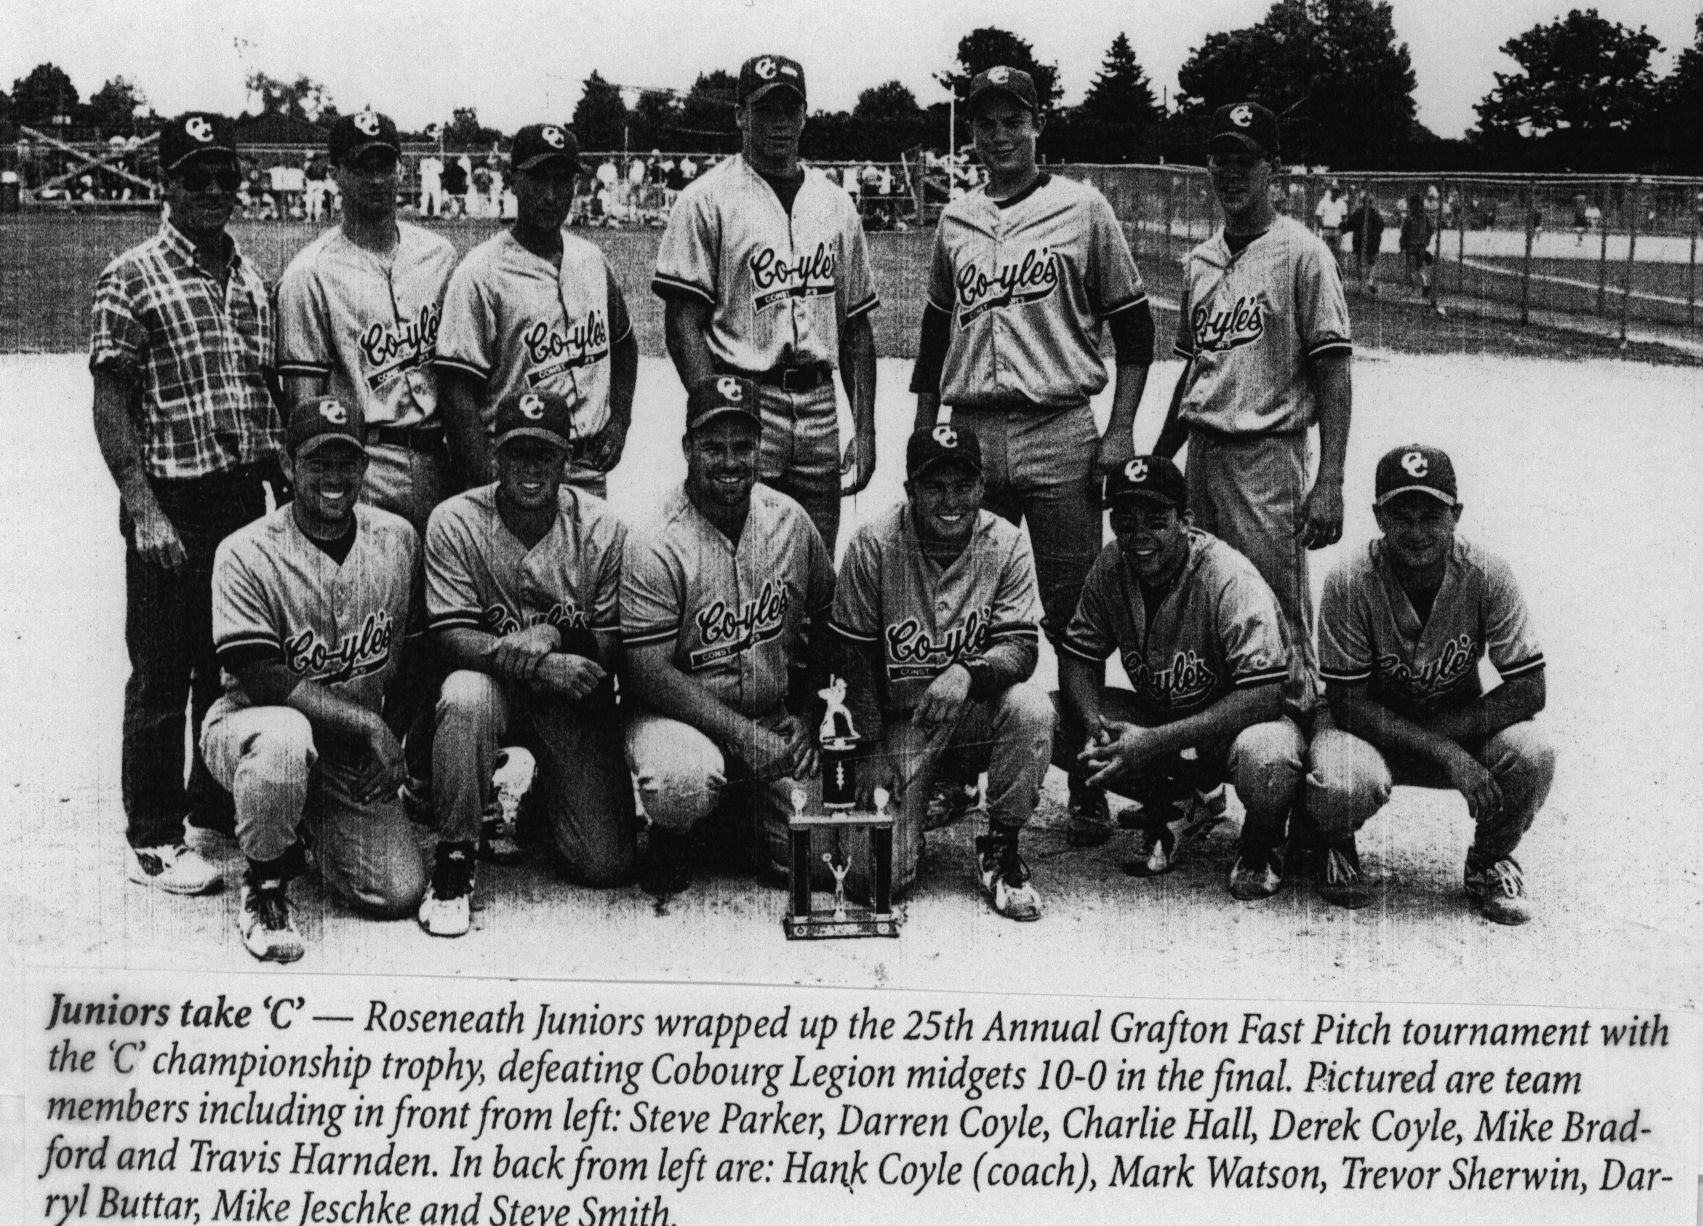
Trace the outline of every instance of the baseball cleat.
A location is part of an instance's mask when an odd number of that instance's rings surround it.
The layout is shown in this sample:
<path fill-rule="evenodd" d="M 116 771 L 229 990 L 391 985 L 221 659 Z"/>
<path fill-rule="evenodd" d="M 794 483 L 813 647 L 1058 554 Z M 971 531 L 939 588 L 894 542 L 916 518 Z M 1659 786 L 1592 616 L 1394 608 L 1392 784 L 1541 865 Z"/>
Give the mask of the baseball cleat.
<path fill-rule="evenodd" d="M 425 931 L 434 936 L 453 937 L 464 935 L 471 929 L 472 898 L 475 884 L 475 867 L 474 848 L 471 842 L 445 842 L 437 847 L 434 869 L 429 887 L 419 907 L 418 922 Z"/>
<path fill-rule="evenodd" d="M 979 808 L 981 800 L 979 785 L 972 783 L 964 784 L 948 783 L 938 785 L 931 791 L 924 821 L 924 831 L 932 830 L 957 822 Z"/>
<path fill-rule="evenodd" d="M 1526 891 L 1521 868 L 1511 857 L 1504 857 L 1491 864 L 1475 868 L 1469 864 L 1465 876 L 1465 888 L 1468 896 L 1476 902 L 1482 915 L 1493 922 L 1511 926 L 1524 924 L 1532 918 L 1529 896 Z"/>
<path fill-rule="evenodd" d="M 246 949 L 259 960 L 286 963 L 298 960 L 305 951 L 305 943 L 293 923 L 293 907 L 288 898 L 286 882 L 280 879 L 249 880 L 243 884 L 238 923 Z"/>
<path fill-rule="evenodd" d="M 1224 820 L 1226 800 L 1222 786 L 1207 794 L 1196 793 L 1185 802 L 1162 803 L 1145 806 L 1136 816 L 1148 818 L 1136 824 L 1137 837 L 1134 856 L 1123 865 L 1125 874 L 1140 877 L 1164 875 L 1176 868 L 1190 848 Z"/>
<path fill-rule="evenodd" d="M 1354 836 L 1328 843 L 1322 848 L 1317 885 L 1320 896 L 1333 905 L 1347 909 L 1359 909 L 1369 905 L 1373 898 L 1371 885 L 1361 867 Z"/>
<path fill-rule="evenodd" d="M 976 839 L 978 884 L 997 913 L 1011 919 L 1025 922 L 1040 919 L 1041 903 L 1038 893 L 1029 880 L 1029 869 L 1018 853 L 1016 834 L 991 833 Z"/>
<path fill-rule="evenodd" d="M 1083 786 L 1079 789 L 1072 789 L 1067 816 L 1066 839 L 1070 846 L 1080 848 L 1101 846 L 1109 840 L 1114 830 L 1106 792 L 1101 788 Z"/>
<path fill-rule="evenodd" d="M 146 848 L 132 848 L 127 876 L 130 881 L 154 887 L 168 893 L 180 895 L 199 895 L 215 891 L 221 883 L 220 870 L 195 850 L 183 843 Z"/>
<path fill-rule="evenodd" d="M 1275 850 L 1258 851 L 1245 849 L 1239 853 L 1229 873 L 1228 886 L 1230 894 L 1239 901 L 1256 901 L 1271 897 L 1281 889 L 1283 881 L 1281 860 Z"/>

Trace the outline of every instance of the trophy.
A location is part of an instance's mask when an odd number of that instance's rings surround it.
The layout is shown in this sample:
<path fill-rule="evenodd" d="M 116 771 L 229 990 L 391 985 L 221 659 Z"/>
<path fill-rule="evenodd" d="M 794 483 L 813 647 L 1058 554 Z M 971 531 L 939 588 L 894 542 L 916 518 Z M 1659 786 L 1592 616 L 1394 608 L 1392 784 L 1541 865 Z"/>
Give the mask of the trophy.
<path fill-rule="evenodd" d="M 828 704 L 819 731 L 823 786 L 822 814 L 806 814 L 806 794 L 795 788 L 792 793 L 793 814 L 789 817 L 789 913 L 783 917 L 783 930 L 789 940 L 898 935 L 899 920 L 891 906 L 893 818 L 887 809 L 890 798 L 885 789 L 874 789 L 874 810 L 858 811 L 855 752 L 860 739 L 845 701 L 847 686 L 844 679 L 831 677 L 829 686 L 817 693 Z M 847 900 L 845 886 L 851 865 L 843 847 L 844 835 L 862 832 L 868 840 L 871 866 L 870 905 L 866 908 Z M 820 828 L 835 834 L 834 850 L 820 854 L 835 882 L 831 910 L 816 911 L 811 884 L 813 834 Z"/>

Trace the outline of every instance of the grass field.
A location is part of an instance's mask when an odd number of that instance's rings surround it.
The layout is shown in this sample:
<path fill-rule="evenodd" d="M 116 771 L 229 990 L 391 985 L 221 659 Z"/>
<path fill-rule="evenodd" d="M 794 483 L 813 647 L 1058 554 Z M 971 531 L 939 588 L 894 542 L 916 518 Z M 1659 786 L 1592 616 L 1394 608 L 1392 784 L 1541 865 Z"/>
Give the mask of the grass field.
<path fill-rule="evenodd" d="M 1582 283 L 1595 288 L 1605 271 L 1611 301 L 1616 300 L 1626 283 L 1627 265 L 1622 261 L 1608 261 L 1605 267 L 1598 259 L 1582 256 L 1576 259 L 1533 257 L 1532 268 L 1533 277 Z M 1688 292 L 1703 293 L 1703 274 L 1685 264 L 1658 262 L 1639 263 L 1632 265 L 1631 287 L 1634 294 L 1657 296 L 1685 301 Z M 1519 257 L 1493 256 L 1482 258 L 1482 262 L 1493 265 L 1515 275 L 1519 274 L 1522 261 Z"/>

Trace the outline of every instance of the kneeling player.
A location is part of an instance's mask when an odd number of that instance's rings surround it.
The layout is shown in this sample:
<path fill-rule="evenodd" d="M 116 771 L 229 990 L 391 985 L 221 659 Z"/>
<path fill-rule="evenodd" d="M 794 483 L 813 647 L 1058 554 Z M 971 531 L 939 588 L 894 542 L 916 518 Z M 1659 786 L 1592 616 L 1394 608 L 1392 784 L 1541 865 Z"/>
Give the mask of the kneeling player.
<path fill-rule="evenodd" d="M 450 671 L 438 700 L 432 771 L 440 839 L 431 892 L 421 906 L 419 920 L 433 935 L 458 936 L 469 929 L 473 855 L 500 738 L 508 732 L 536 756 L 539 773 L 533 798 L 548 823 L 558 853 L 571 877 L 587 885 L 608 886 L 629 880 L 637 848 L 631 785 L 623 759 L 611 674 L 618 664 L 618 593 L 625 529 L 600 499 L 563 483 L 572 451 L 572 407 L 558 394 L 522 392 L 501 400 L 494 419 L 496 481 L 454 497 L 433 510 L 426 539 L 427 624 Z"/>
<path fill-rule="evenodd" d="M 1050 755 L 1054 713 L 1045 693 L 1027 682 L 1036 667 L 1041 608 L 1031 551 L 1021 530 L 980 507 L 985 490 L 980 442 L 973 431 L 943 424 L 917 430 L 907 443 L 907 502 L 859 528 L 848 546 L 838 580 L 832 620 L 839 664 L 863 740 L 861 786 L 886 788 L 898 801 L 892 884 L 901 893 L 914 882 L 936 773 L 949 764 L 959 778 L 988 770 L 989 834 L 976 840 L 978 881 L 996 912 L 1014 920 L 1038 920 L 1042 905 L 1018 850 L 1019 834 L 1033 813 Z M 867 871 L 854 859 L 859 877 Z"/>
<path fill-rule="evenodd" d="M 1383 536 L 1337 567 L 1326 582 L 1320 617 L 1321 670 L 1336 728 L 1319 731 L 1312 742 L 1309 808 L 1327 845 L 1319 883 L 1324 898 L 1341 906 L 1362 907 L 1371 899 L 1356 853 L 1354 832 L 1387 802 L 1394 783 L 1453 788 L 1466 798 L 1477 832 L 1466 857 L 1465 889 L 1487 919 L 1504 924 L 1524 924 L 1530 917 L 1523 875 L 1513 853 L 1549 793 L 1555 754 L 1532 718 L 1546 705 L 1544 662 L 1518 588 L 1505 562 L 1454 535 L 1462 509 L 1451 459 L 1437 448 L 1414 444 L 1393 449 L 1379 461 L 1375 479 L 1375 514 Z M 1482 690 L 1477 664 L 1487 653 L 1502 682 L 1487 694 Z"/>
<path fill-rule="evenodd" d="M 213 635 L 228 687 L 207 718 L 201 746 L 213 775 L 235 798 L 237 840 L 249 863 L 238 921 L 248 950 L 262 960 L 293 962 L 304 950 L 287 893 L 288 882 L 306 869 L 298 828 L 306 821 L 319 871 L 330 890 L 385 918 L 411 913 L 427 889 L 424 857 L 397 795 L 405 774 L 401 747 L 379 712 L 395 677 L 416 589 L 420 548 L 414 529 L 398 515 L 357 503 L 367 465 L 361 419 L 335 398 L 302 401 L 292 409 L 286 439 L 294 501 L 228 537 L 217 550 L 213 583 Z"/>
<path fill-rule="evenodd" d="M 1193 528 L 1186 510 L 1186 482 L 1168 458 L 1139 456 L 1106 480 L 1106 499 L 1116 540 L 1104 549 L 1092 567 L 1059 655 L 1063 711 L 1053 761 L 1094 788 L 1106 788 L 1142 802 L 1143 823 L 1137 854 L 1126 869 L 1134 875 L 1162 874 L 1175 865 L 1180 813 L 1195 793 L 1232 781 L 1246 810 L 1239 851 L 1228 881 L 1231 894 L 1244 901 L 1268 897 L 1281 887 L 1287 818 L 1300 787 L 1305 741 L 1298 727 L 1283 714 L 1281 687 L 1290 661 L 1276 599 L 1250 562 L 1217 538 Z M 1117 651 L 1135 690 L 1100 686 L 1103 662 Z"/>

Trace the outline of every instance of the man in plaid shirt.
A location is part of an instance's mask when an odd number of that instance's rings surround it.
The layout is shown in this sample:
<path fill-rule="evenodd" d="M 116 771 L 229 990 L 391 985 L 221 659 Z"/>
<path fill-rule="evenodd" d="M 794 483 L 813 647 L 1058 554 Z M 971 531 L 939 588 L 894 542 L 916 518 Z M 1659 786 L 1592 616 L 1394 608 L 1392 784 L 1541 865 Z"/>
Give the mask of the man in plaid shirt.
<path fill-rule="evenodd" d="M 266 283 L 225 231 L 242 177 L 230 121 L 219 115 L 191 111 L 170 121 L 160 134 L 159 153 L 168 213 L 156 236 L 117 257 L 101 274 L 94 295 L 90 359 L 97 441 L 121 495 L 120 526 L 126 541 L 126 642 L 133 669 L 125 690 L 122 751 L 122 789 L 132 856 L 129 879 L 180 895 L 208 892 L 220 883 L 217 870 L 185 844 L 184 825 L 229 828 L 231 801 L 210 777 L 197 748 L 185 788 L 183 762 L 185 699 L 190 697 L 196 744 L 204 714 L 220 691 L 209 620 L 214 549 L 227 534 L 265 512 L 265 479 L 276 470 L 280 422 L 268 381 L 273 349 L 273 324 Z"/>

